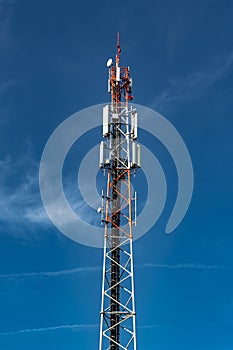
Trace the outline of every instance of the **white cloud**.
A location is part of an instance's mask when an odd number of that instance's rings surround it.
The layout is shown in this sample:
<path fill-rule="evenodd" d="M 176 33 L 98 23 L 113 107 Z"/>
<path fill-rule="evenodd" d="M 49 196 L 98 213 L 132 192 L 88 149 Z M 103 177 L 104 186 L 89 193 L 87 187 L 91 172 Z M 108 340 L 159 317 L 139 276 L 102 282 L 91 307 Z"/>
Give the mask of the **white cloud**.
<path fill-rule="evenodd" d="M 211 86 L 216 82 L 225 76 L 228 71 L 232 68 L 233 64 L 233 51 L 228 56 L 217 59 L 211 63 L 209 63 L 207 67 L 203 67 L 202 70 L 189 73 L 184 76 L 174 77 L 169 80 L 169 86 L 165 89 L 156 97 L 152 103 L 153 106 L 160 107 L 172 103 L 182 102 L 184 103 L 201 96 L 206 93 Z"/>
<path fill-rule="evenodd" d="M 34 223 L 49 223 L 48 217 L 43 207 L 40 197 L 38 183 L 38 173 L 37 166 L 30 158 L 30 154 L 26 154 L 15 159 L 8 155 L 3 159 L 0 160 L 0 219 L 2 223 L 7 223 L 11 225 L 18 224 L 22 224 L 23 226 Z"/>
<path fill-rule="evenodd" d="M 10 39 L 11 26 L 14 13 L 16 4 L 20 1 L 18 0 L 0 0 L 0 44 L 2 49 L 4 46 L 8 46 Z"/>
<path fill-rule="evenodd" d="M 4 274 L 0 275 L 0 279 L 11 279 L 30 278 L 57 277 L 76 274 L 79 273 L 85 273 L 101 271 L 103 266 L 83 266 L 85 267 L 80 267 L 69 269 L 53 271 L 35 272 L 24 272 L 9 274 Z M 135 265 L 136 270 L 137 269 L 151 268 L 176 269 L 208 269 L 212 270 L 225 268 L 218 265 L 211 265 L 192 263 L 194 264 L 161 264 L 145 263 L 141 265 Z"/>
<path fill-rule="evenodd" d="M 167 327 L 167 325 L 152 324 L 150 325 L 138 325 L 138 328 L 141 329 L 152 329 L 156 328 Z"/>
<path fill-rule="evenodd" d="M 17 84 L 17 81 L 15 80 L 6 80 L 8 81 L 0 82 L 0 93 L 1 95 L 7 91 L 9 89 Z"/>
<path fill-rule="evenodd" d="M 156 268 L 175 269 L 218 269 L 222 268 L 221 266 L 214 264 L 216 265 L 199 264 L 195 263 L 183 264 L 158 264 L 146 263 L 142 265 L 139 267 L 152 268 Z"/>
<path fill-rule="evenodd" d="M 47 332 L 63 330 L 70 330 L 74 331 L 87 330 L 99 327 L 99 325 L 97 324 L 74 324 L 70 325 L 66 324 L 68 325 L 62 325 L 46 327 L 37 328 L 33 328 L 17 330 L 13 331 L 5 332 L 0 333 L 0 336 L 8 336 L 21 334 L 36 333 Z"/>
<path fill-rule="evenodd" d="M 0 5 L 3 5 L 1 4 L 6 5 L 14 5 L 20 1 L 18 0 L 0 0 Z"/>
<path fill-rule="evenodd" d="M 21 149 L 17 155 L 8 155 L 0 160 L 0 231 L 4 232 L 7 225 L 9 235 L 21 238 L 23 233 L 24 238 L 31 237 L 26 234 L 35 232 L 39 225 L 43 225 L 43 228 L 53 228 L 54 226 L 51 222 L 44 208 L 40 193 L 39 184 L 39 164 L 32 158 L 30 151 L 30 143 L 24 153 Z M 89 207 L 82 199 L 80 194 L 75 189 L 78 184 L 73 184 L 67 177 L 63 182 L 65 185 L 65 194 L 68 202 L 78 216 L 82 218 L 86 218 L 91 223 L 95 224 L 97 215 L 93 217 L 93 210 L 89 211 Z M 66 222 L 68 218 L 64 214 L 64 208 L 60 206 L 55 200 L 51 204 L 53 212 Z"/>
<path fill-rule="evenodd" d="M 8 274 L 4 274 L 0 275 L 1 280 L 2 279 L 29 278 L 37 277 L 35 278 L 46 277 L 57 277 L 75 274 L 80 273 L 84 273 L 100 271 L 103 268 L 100 266 L 85 266 L 83 267 L 79 267 L 71 269 L 61 270 L 55 271 L 35 272 L 18 273 Z"/>

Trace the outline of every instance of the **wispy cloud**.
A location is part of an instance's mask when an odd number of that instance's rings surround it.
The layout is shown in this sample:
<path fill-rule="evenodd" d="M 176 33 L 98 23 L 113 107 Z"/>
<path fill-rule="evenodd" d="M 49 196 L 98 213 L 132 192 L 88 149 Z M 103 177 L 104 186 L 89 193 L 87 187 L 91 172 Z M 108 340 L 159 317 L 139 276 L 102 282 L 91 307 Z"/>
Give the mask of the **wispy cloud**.
<path fill-rule="evenodd" d="M 35 278 L 46 277 L 58 277 L 62 276 L 71 275 L 79 273 L 86 273 L 99 271 L 101 270 L 101 266 L 85 266 L 83 267 L 79 267 L 71 269 L 61 270 L 55 271 L 35 272 L 27 272 L 8 274 L 1 274 L 0 277 L 2 279 L 6 279 L 25 278 L 32 278 L 37 277 Z"/>
<path fill-rule="evenodd" d="M 36 278 L 57 277 L 71 275 L 81 273 L 89 273 L 94 272 L 101 271 L 102 266 L 83 266 L 85 267 L 80 267 L 69 269 L 59 270 L 55 271 L 33 272 L 24 272 L 8 274 L 1 274 L 0 279 L 15 279 Z M 223 269 L 224 267 L 219 265 L 193 264 L 159 264 L 146 263 L 134 266 L 137 269 L 143 269 L 147 268 L 162 269 L 203 269 L 210 270 Z"/>
<path fill-rule="evenodd" d="M 24 334 L 39 333 L 53 332 L 60 331 L 66 331 L 66 330 L 74 332 L 85 331 L 89 331 L 87 330 L 95 329 L 94 330 L 99 328 L 99 324 L 64 324 L 66 325 L 49 326 L 37 328 L 32 328 L 16 330 L 4 332 L 0 332 L 0 336 L 8 336 Z M 170 327 L 174 328 L 180 327 L 184 328 L 185 327 L 192 327 L 195 325 L 188 322 L 185 323 L 181 323 L 181 324 L 176 323 L 160 324 L 150 324 L 146 325 L 142 324 L 138 324 L 137 327 L 139 329 L 146 330 L 160 328 L 165 328 Z M 206 323 L 198 322 L 198 326 L 202 327 L 205 326 L 209 326 L 212 324 L 210 323 Z M 231 349 L 227 349 L 225 350 L 229 350 Z"/>
<path fill-rule="evenodd" d="M 152 324 L 148 325 L 138 325 L 137 328 L 142 329 L 152 329 L 164 327 L 167 327 L 167 325 Z"/>
<path fill-rule="evenodd" d="M 6 5 L 14 5 L 20 1 L 18 0 L 0 0 L 0 6 L 1 4 Z"/>
<path fill-rule="evenodd" d="M 17 84 L 17 81 L 15 80 L 6 80 L 8 81 L 0 82 L 0 95 L 1 95 L 7 91 L 9 89 Z"/>
<path fill-rule="evenodd" d="M 219 269 L 224 268 L 221 266 L 216 264 L 212 265 L 202 264 L 191 263 L 187 264 L 158 264 L 146 263 L 142 265 L 139 267 L 151 268 L 155 268 L 174 269 L 212 269 Z"/>
<path fill-rule="evenodd" d="M 0 0 L 0 40 L 1 48 L 5 46 L 8 46 L 10 39 L 10 31 L 13 17 L 15 9 L 15 5 L 20 1 L 18 0 Z"/>
<path fill-rule="evenodd" d="M 2 332 L 1 331 L 0 336 L 7 336 L 23 334 L 34 333 L 40 333 L 47 332 L 64 330 L 81 331 L 93 329 L 97 328 L 100 326 L 97 324 L 73 324 L 71 325 L 65 325 L 51 326 L 38 328 L 34 328 L 24 329 L 6 332 Z"/>
<path fill-rule="evenodd" d="M 48 225 L 50 221 L 42 203 L 39 188 L 39 164 L 31 158 L 30 151 L 27 150 L 25 153 L 22 152 L 18 155 L 14 157 L 8 155 L 4 158 L 0 160 L 0 219 L 2 223 L 6 223 L 17 228 L 16 224 L 20 224 L 24 226 L 29 226 L 33 224 L 44 224 Z M 72 197 L 72 191 L 68 196 Z M 52 204 L 56 206 L 56 202 Z M 17 230 L 15 232 L 17 235 Z"/>
<path fill-rule="evenodd" d="M 2 223 L 8 223 L 11 227 L 21 223 L 23 226 L 35 223 L 48 224 L 49 222 L 47 215 L 43 207 L 39 192 L 38 181 L 38 165 L 31 159 L 30 154 L 24 153 L 26 154 L 21 155 L 14 159 L 9 154 L 5 158 L 0 160 L 0 219 Z M 12 234 L 17 234 L 17 231 L 11 230 Z"/>
<path fill-rule="evenodd" d="M 227 56 L 216 59 L 216 60 L 201 69 L 201 70 L 188 73 L 185 75 L 177 77 L 172 77 L 169 81 L 169 86 L 163 90 L 154 100 L 152 104 L 158 107 L 168 104 L 179 102 L 185 103 L 195 98 L 200 97 L 216 82 L 223 78 L 226 74 L 233 66 L 233 51 Z"/>
<path fill-rule="evenodd" d="M 40 225 L 43 225 L 44 228 L 52 228 L 53 226 L 44 208 L 40 193 L 39 182 L 39 163 L 33 159 L 30 149 L 30 145 L 26 145 L 26 151 L 20 150 L 17 155 L 8 155 L 0 160 L 0 231 L 5 229 L 7 224 L 9 234 L 16 237 L 21 236 L 22 228 L 27 229 L 23 232 L 26 239 L 25 232 L 32 231 Z M 99 224 L 99 217 L 96 213 L 94 217 L 93 211 L 89 211 L 89 207 L 82 198 L 76 183 L 70 181 L 68 175 L 63 182 L 65 195 L 69 204 L 77 215 L 82 218 L 85 213 L 85 218 L 91 222 Z M 60 216 L 65 223 L 68 220 L 61 205 L 55 200 L 50 203 L 53 213 L 61 213 Z"/>

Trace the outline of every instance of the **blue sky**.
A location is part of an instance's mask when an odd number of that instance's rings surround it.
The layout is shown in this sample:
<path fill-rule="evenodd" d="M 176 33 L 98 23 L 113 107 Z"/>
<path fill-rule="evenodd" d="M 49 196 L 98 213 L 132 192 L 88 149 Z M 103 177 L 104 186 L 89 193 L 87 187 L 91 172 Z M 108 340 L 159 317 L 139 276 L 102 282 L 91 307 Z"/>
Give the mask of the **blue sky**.
<path fill-rule="evenodd" d="M 188 213 L 178 228 L 170 236 L 163 233 L 173 205 L 177 188 L 171 161 L 157 142 L 151 142 L 151 148 L 163 165 L 168 184 L 168 197 L 165 209 L 155 227 L 134 244 L 138 349 L 233 350 L 233 286 L 232 187 L 233 167 L 232 163 L 233 57 L 233 4 L 231 0 L 147 1 L 116 4 L 108 1 L 49 0 L 45 1 L 18 0 L 0 0 L 0 140 L 0 346 L 2 350 L 97 349 L 101 285 L 102 251 L 77 244 L 65 237 L 50 223 L 43 209 L 38 186 L 38 167 L 44 147 L 51 133 L 67 117 L 83 108 L 107 101 L 109 97 L 106 90 L 107 71 L 105 65 L 107 58 L 115 55 L 115 36 L 117 31 L 121 31 L 122 63 L 130 66 L 134 82 L 135 102 L 155 109 L 171 121 L 183 138 L 188 148 L 193 162 L 195 181 L 193 197 Z M 66 173 L 72 177 L 77 168 L 71 160 Z M 151 141 L 142 133 L 142 143 Z"/>

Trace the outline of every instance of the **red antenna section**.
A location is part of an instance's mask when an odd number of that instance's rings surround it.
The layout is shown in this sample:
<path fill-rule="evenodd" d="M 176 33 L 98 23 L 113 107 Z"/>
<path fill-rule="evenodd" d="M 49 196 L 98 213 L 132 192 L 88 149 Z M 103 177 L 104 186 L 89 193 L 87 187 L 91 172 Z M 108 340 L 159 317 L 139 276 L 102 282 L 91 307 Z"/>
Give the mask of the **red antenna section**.
<path fill-rule="evenodd" d="M 120 44 L 120 34 L 118 31 L 117 36 L 117 51 L 116 60 L 116 64 L 119 65 L 120 61 L 120 55 L 121 51 Z"/>
<path fill-rule="evenodd" d="M 112 103 L 116 103 L 117 104 L 121 102 L 125 102 L 127 103 L 133 99 L 132 92 L 132 78 L 130 78 L 129 67 L 121 67 L 120 64 L 120 56 L 121 52 L 120 41 L 120 34 L 118 31 L 117 36 L 117 50 L 115 66 L 113 64 L 111 60 L 107 61 L 112 64 L 107 64 L 109 67 L 109 86 L 108 90 L 111 94 Z"/>
<path fill-rule="evenodd" d="M 117 36 L 117 48 L 120 48 L 120 34 L 118 31 Z"/>

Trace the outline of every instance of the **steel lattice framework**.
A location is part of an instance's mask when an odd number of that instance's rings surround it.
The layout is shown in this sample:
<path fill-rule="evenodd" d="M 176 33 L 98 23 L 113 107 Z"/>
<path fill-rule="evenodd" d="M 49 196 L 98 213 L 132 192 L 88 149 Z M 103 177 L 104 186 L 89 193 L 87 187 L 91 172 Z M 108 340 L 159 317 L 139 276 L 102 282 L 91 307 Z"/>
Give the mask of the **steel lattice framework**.
<path fill-rule="evenodd" d="M 110 60 L 109 69 L 109 91 L 112 97 L 111 103 L 103 108 L 103 135 L 106 141 L 101 141 L 100 152 L 100 166 L 107 174 L 107 188 L 106 195 L 102 194 L 102 221 L 105 226 L 104 231 L 104 248 L 103 271 L 99 350 L 136 350 L 136 321 L 134 287 L 133 254 L 133 226 L 136 222 L 136 194 L 132 195 L 131 182 L 131 175 L 140 165 L 140 147 L 136 144 L 137 132 L 137 111 L 128 103 L 131 99 L 132 81 L 129 77 L 129 68 L 120 67 L 120 45 L 118 36 L 116 63 L 115 67 Z M 133 200 L 135 202 L 133 211 Z"/>

